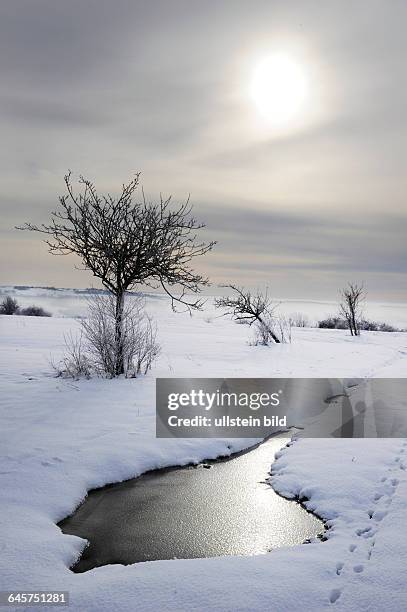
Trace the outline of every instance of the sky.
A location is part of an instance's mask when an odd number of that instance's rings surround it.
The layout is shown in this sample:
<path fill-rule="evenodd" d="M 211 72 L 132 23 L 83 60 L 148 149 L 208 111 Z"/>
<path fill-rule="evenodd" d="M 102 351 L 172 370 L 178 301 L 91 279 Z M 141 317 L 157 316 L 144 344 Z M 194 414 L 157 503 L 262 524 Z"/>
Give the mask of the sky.
<path fill-rule="evenodd" d="M 142 186 L 150 199 L 171 194 L 177 203 L 191 195 L 195 216 L 207 225 L 201 237 L 218 242 L 213 252 L 196 262 L 196 269 L 210 277 L 213 293 L 220 284 L 233 283 L 251 287 L 269 287 L 274 295 L 287 298 L 334 299 L 347 281 L 364 282 L 369 298 L 384 301 L 407 301 L 406 267 L 407 107 L 406 35 L 407 3 L 402 0 L 300 0 L 234 1 L 163 0 L 2 0 L 0 7 L 0 162 L 1 249 L 0 284 L 54 285 L 61 287 L 99 286 L 88 272 L 77 270 L 75 258 L 51 256 L 37 234 L 16 231 L 13 227 L 26 221 L 46 222 L 64 190 L 63 177 L 68 168 L 93 180 L 100 191 L 119 192 L 121 184 L 140 170 Z M 267 71 L 267 62 L 277 56 L 295 68 L 293 76 Z M 295 107 L 290 116 L 280 116 L 282 111 Z"/>

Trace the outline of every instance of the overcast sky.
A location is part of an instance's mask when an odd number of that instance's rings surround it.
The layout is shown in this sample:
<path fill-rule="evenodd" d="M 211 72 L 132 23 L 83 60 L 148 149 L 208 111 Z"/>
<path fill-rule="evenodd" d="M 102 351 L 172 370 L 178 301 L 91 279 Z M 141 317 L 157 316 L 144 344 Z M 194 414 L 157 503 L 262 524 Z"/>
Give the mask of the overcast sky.
<path fill-rule="evenodd" d="M 175 200 L 183 200 L 190 192 L 197 218 L 207 223 L 206 238 L 219 240 L 216 249 L 198 264 L 198 269 L 207 273 L 215 285 L 229 281 L 250 286 L 270 285 L 279 297 L 335 298 L 339 287 L 348 280 L 364 281 L 371 299 L 403 301 L 407 298 L 406 268 L 407 106 L 407 3 L 402 0 L 273 1 L 83 0 L 4 0 L 0 1 L 1 263 L 0 284 L 33 284 L 82 287 L 96 284 L 88 273 L 75 270 L 73 258 L 50 256 L 38 235 L 12 230 L 17 223 L 46 221 L 63 189 L 63 176 L 68 168 L 95 181 L 100 190 L 114 191 L 136 171 L 141 171 L 144 188 L 150 198 L 172 193 Z M 264 58 L 280 53 L 299 65 L 307 85 L 307 99 L 294 119 L 278 126 L 258 111 L 251 92 L 254 71 Z"/>

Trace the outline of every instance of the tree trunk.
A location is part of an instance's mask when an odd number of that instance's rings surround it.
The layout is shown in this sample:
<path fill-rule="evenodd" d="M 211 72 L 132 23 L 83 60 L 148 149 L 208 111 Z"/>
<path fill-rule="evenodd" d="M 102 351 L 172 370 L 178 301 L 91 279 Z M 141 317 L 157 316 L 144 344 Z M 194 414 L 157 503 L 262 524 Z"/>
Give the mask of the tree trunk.
<path fill-rule="evenodd" d="M 280 340 L 272 330 L 271 328 L 264 323 L 263 319 L 259 316 L 257 318 L 258 320 L 261 324 L 266 326 L 271 337 L 275 343 L 280 343 Z"/>
<path fill-rule="evenodd" d="M 123 321 L 124 299 L 125 291 L 119 291 L 116 295 L 115 320 L 115 354 L 116 360 L 115 367 L 115 371 L 116 377 L 124 373 L 124 355 L 123 346 L 124 342 L 123 333 Z"/>
<path fill-rule="evenodd" d="M 280 339 L 275 335 L 273 331 L 269 330 L 270 332 L 270 334 L 275 343 L 280 343 Z"/>
<path fill-rule="evenodd" d="M 358 326 L 356 319 L 356 315 L 354 311 L 352 311 L 352 320 L 354 331 L 354 335 L 357 336 L 359 335 L 359 331 Z"/>

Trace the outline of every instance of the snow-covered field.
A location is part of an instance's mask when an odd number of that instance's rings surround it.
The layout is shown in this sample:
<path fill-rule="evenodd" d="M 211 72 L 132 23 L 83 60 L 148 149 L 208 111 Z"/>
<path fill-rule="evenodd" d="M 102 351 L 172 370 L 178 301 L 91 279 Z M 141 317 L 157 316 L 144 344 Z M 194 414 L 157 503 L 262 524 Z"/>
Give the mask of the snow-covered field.
<path fill-rule="evenodd" d="M 105 566 L 80 575 L 68 570 L 83 548 L 84 541 L 61 533 L 55 523 L 73 511 L 89 489 L 138 475 L 147 469 L 202 460 L 249 446 L 252 440 L 155 440 L 154 388 L 156 376 L 198 376 L 405 377 L 407 373 L 407 333 L 366 332 L 359 338 L 351 338 L 346 332 L 307 328 L 294 330 L 292 344 L 267 347 L 248 346 L 249 328 L 218 317 L 212 308 L 193 316 L 172 313 L 167 300 L 159 296 L 148 298 L 148 310 L 157 318 L 162 352 L 151 373 L 138 379 L 71 381 L 54 378 L 49 360 L 57 360 L 63 349 L 63 334 L 79 325 L 77 320 L 68 317 L 83 314 L 84 303 L 76 296 L 29 295 L 23 298 L 16 296 L 23 305 L 33 302 L 63 316 L 50 319 L 0 316 L 1 455 L 0 470 L 1 487 L 0 590 L 70 590 L 71 610 L 100 612 L 144 610 L 269 610 L 277 612 L 296 610 L 337 610 L 401 611 L 407 608 L 407 538 L 406 519 L 407 491 L 407 442 L 401 439 L 341 440 L 300 440 L 283 450 L 273 466 L 272 484 L 282 495 L 308 498 L 306 505 L 329 522 L 329 540 L 275 551 L 263 556 L 145 562 L 130 566 Z M 372 317 L 407 328 L 407 312 L 399 305 L 371 305 Z M 290 312 L 301 311 L 313 318 L 335 312 L 335 305 L 304 303 L 284 306 Z M 52 307 L 60 300 L 66 300 L 59 309 Z"/>
<path fill-rule="evenodd" d="M 86 290 L 76 289 L 52 289 L 33 287 L 21 288 L 13 286 L 0 286 L 0 301 L 6 294 L 16 298 L 21 306 L 25 307 L 34 304 L 42 306 L 56 316 L 63 317 L 74 317 L 83 315 L 86 311 L 86 303 L 87 297 Z M 336 314 L 338 310 L 338 303 L 333 301 L 290 299 L 281 298 L 277 296 L 275 301 L 280 303 L 279 312 L 287 316 L 291 316 L 297 313 L 305 314 L 310 324 L 315 325 L 317 321 Z M 371 320 L 388 323 L 400 329 L 407 329 L 407 304 L 401 303 L 372 302 L 368 301 L 364 308 L 364 316 Z M 165 314 L 168 305 L 166 297 L 158 294 L 151 294 L 151 307 L 155 310 L 161 306 Z M 206 300 L 209 306 L 212 302 L 213 298 L 209 296 Z M 218 311 L 212 314 L 219 315 Z"/>

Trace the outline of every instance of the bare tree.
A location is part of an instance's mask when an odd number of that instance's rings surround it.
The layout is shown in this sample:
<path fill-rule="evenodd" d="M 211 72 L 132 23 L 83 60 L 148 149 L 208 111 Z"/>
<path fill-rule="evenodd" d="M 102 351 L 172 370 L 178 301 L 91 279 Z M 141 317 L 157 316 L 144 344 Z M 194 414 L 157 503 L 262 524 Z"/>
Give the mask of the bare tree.
<path fill-rule="evenodd" d="M 341 296 L 342 300 L 339 307 L 340 313 L 346 320 L 347 324 L 352 336 L 360 336 L 360 323 L 362 316 L 362 306 L 365 296 L 363 285 L 359 285 L 350 283 L 341 292 Z"/>
<path fill-rule="evenodd" d="M 263 339 L 266 337 L 271 338 L 274 343 L 282 342 L 273 329 L 273 313 L 278 305 L 273 303 L 267 292 L 262 292 L 258 291 L 254 294 L 235 285 L 225 285 L 224 287 L 234 290 L 235 295 L 215 298 L 215 308 L 226 308 L 225 315 L 231 315 L 238 322 L 247 322 L 249 325 L 258 324 Z"/>
<path fill-rule="evenodd" d="M 121 194 L 115 198 L 109 194 L 99 195 L 94 184 L 80 175 L 80 191 L 75 193 L 69 172 L 65 177 L 66 194 L 59 198 L 59 208 L 51 214 L 50 224 L 35 225 L 27 223 L 17 229 L 35 231 L 49 236 L 45 240 L 52 254 L 75 254 L 81 259 L 85 269 L 90 270 L 115 297 L 115 367 L 116 375 L 124 373 L 123 338 L 123 316 L 125 292 L 143 284 L 155 288 L 162 287 L 170 297 L 173 310 L 176 302 L 182 303 L 189 309 L 201 309 L 203 302 L 199 299 L 188 301 L 185 297 L 187 292 L 197 294 L 208 282 L 207 278 L 193 271 L 190 263 L 195 257 L 203 255 L 212 249 L 214 242 L 198 242 L 196 231 L 204 227 L 191 216 L 192 207 L 188 199 L 184 204 L 171 207 L 171 197 L 164 199 L 161 195 L 159 203 L 147 202 L 143 190 L 141 202 L 133 202 L 133 196 L 139 184 L 139 174 L 122 187 Z M 181 296 L 175 296 L 170 288 L 176 286 L 181 287 Z"/>

